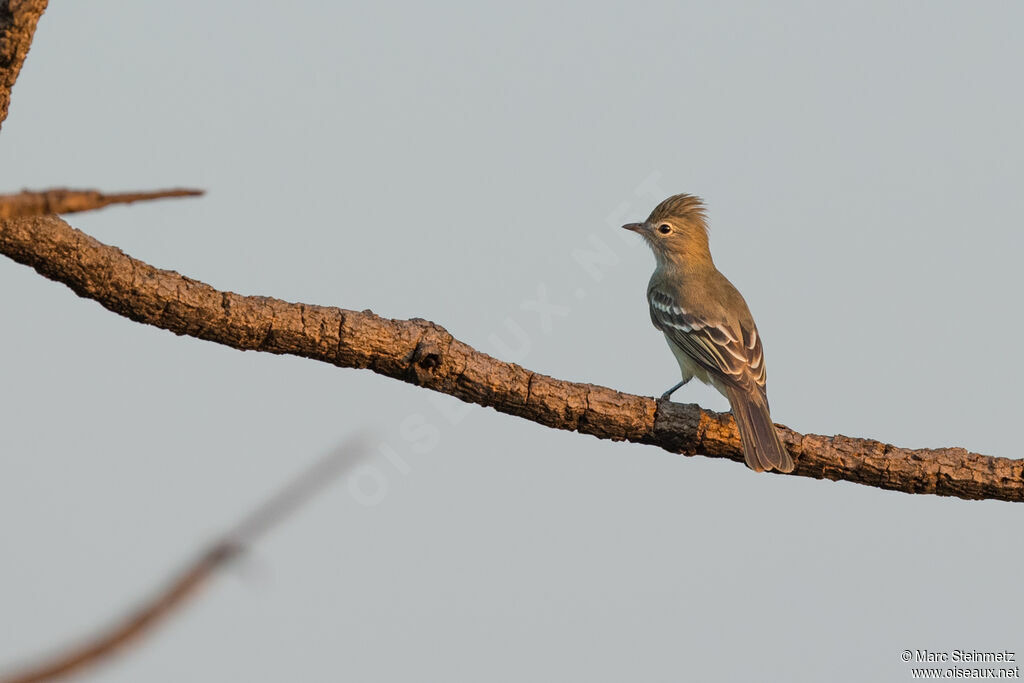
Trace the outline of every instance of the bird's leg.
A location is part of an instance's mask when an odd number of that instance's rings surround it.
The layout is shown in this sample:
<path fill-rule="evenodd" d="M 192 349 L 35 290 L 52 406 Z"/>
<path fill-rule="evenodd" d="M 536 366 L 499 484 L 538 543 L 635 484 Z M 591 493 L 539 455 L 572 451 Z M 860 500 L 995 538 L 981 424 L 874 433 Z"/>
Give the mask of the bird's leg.
<path fill-rule="evenodd" d="M 673 386 L 661 395 L 660 400 L 668 400 L 674 392 L 689 382 L 692 378 L 692 376 L 682 380 Z"/>

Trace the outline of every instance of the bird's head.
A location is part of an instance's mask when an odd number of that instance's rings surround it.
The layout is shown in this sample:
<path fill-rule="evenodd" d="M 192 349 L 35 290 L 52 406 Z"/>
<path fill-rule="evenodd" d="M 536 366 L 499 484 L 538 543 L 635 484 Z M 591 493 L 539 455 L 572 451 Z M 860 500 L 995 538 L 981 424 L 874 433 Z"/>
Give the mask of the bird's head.
<path fill-rule="evenodd" d="M 679 194 L 668 198 L 655 207 L 645 222 L 627 224 L 621 227 L 639 233 L 652 249 L 659 263 L 670 261 L 689 260 L 710 258 L 705 210 L 702 200 L 694 195 Z"/>

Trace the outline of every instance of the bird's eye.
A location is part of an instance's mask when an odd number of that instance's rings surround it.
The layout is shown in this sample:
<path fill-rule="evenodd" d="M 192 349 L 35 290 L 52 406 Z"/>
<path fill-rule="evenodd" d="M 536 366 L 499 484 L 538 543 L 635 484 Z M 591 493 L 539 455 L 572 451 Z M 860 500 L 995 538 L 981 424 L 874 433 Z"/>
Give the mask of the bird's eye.
<path fill-rule="evenodd" d="M 667 224 L 663 224 L 658 227 L 658 232 L 664 235 L 668 235 L 671 231 L 671 227 Z"/>

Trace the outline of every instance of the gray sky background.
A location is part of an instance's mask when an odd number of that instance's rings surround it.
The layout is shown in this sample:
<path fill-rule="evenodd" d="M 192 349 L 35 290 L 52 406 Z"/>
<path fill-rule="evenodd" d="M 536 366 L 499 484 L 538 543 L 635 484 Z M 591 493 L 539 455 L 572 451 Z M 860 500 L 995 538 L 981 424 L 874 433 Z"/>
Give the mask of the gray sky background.
<path fill-rule="evenodd" d="M 643 295 L 654 259 L 616 225 L 645 217 L 662 195 L 691 191 L 707 199 L 716 262 L 746 296 L 765 340 L 774 418 L 801 431 L 870 437 L 908 447 L 958 446 L 993 455 L 1020 457 L 1021 392 L 1024 107 L 1021 3 L 406 3 L 123 3 L 54 3 L 43 18 L 0 136 L 0 188 L 66 185 L 118 191 L 186 185 L 207 188 L 207 197 L 71 216 L 71 224 L 141 259 L 237 292 L 435 320 L 475 347 L 548 374 L 652 396 L 677 380 L 676 364 L 649 320 Z M 1020 505 L 916 496 L 805 478 L 754 475 L 735 464 L 555 431 L 374 375 L 292 358 L 239 352 L 132 323 L 6 259 L 0 261 L 0 548 L 0 664 L 61 645 L 120 615 L 290 476 L 361 428 L 409 465 L 405 474 L 383 455 L 368 461 L 379 477 L 338 482 L 144 644 L 85 678 L 98 681 L 600 681 L 911 680 L 903 649 L 1024 651 Z M 616 255 L 595 280 L 571 256 L 597 239 Z M 541 288 L 568 312 L 548 329 L 523 305 Z M 723 411 L 725 400 L 693 385 L 675 397 Z"/>

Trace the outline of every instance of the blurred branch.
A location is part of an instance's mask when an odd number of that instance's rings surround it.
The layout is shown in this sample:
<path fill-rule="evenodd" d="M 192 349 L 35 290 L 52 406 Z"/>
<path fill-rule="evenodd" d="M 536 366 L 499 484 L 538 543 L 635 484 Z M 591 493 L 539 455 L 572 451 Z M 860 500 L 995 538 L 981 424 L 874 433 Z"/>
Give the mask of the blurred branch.
<path fill-rule="evenodd" d="M 138 639 L 176 608 L 181 605 L 205 583 L 213 572 L 237 555 L 241 549 L 228 543 L 219 543 L 214 545 L 187 568 L 153 599 L 145 604 L 121 623 L 89 643 L 53 657 L 32 667 L 0 679 L 0 683 L 35 683 L 52 680 L 70 675 L 114 653 L 123 646 Z"/>
<path fill-rule="evenodd" d="M 43 662 L 19 672 L 0 678 L 0 683 L 35 683 L 68 676 L 96 663 L 143 636 L 197 592 L 217 569 L 221 568 L 249 547 L 252 543 L 310 499 L 316 492 L 348 470 L 369 452 L 359 440 L 350 440 L 316 463 L 248 516 L 232 531 L 213 544 L 152 599 L 145 603 L 120 623 L 85 644 L 48 658 Z"/>
<path fill-rule="evenodd" d="M 373 314 L 225 292 L 172 271 L 158 269 L 76 230 L 56 216 L 0 221 L 0 252 L 113 311 L 132 320 L 239 349 L 302 356 L 341 367 L 366 369 L 557 429 L 573 430 L 607 439 L 653 444 L 675 453 L 700 454 L 743 462 L 740 443 L 731 415 L 703 410 L 698 406 L 661 402 L 595 385 L 558 380 L 489 356 L 452 337 L 444 328 L 423 319 L 391 320 Z M 987 456 L 956 448 L 908 450 L 868 439 L 802 434 L 783 427 L 780 433 L 798 463 L 794 475 L 845 481 L 911 493 L 929 493 L 971 499 L 1024 500 L 1024 461 Z"/>
<path fill-rule="evenodd" d="M 64 188 L 55 188 L 50 190 L 34 191 L 25 190 L 17 194 L 0 195 L 0 219 L 4 219 L 51 214 L 62 214 L 94 210 L 114 204 L 122 204 L 166 198 L 201 196 L 204 191 L 193 189 L 173 189 L 143 192 L 112 194 L 107 195 L 95 190 L 75 190 Z"/>
<path fill-rule="evenodd" d="M 39 18 L 47 7 L 47 0 L 9 0 L 0 3 L 0 126 L 6 118 L 10 102 L 11 90 L 17 79 L 33 38 Z"/>

